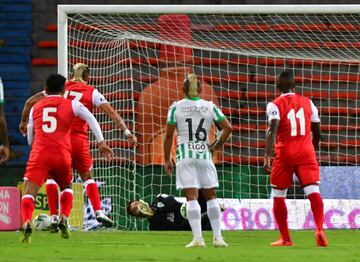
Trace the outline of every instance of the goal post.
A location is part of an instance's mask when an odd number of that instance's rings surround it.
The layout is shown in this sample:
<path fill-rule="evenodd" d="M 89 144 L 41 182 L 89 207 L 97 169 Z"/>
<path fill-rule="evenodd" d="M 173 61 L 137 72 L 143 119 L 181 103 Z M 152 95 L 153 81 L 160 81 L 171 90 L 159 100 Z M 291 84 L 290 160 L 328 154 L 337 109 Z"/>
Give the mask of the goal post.
<path fill-rule="evenodd" d="M 358 98 L 358 85 L 360 81 L 360 5 L 109 5 L 58 5 L 58 72 L 68 77 L 72 64 L 79 62 L 87 63 L 91 72 L 90 84 L 99 89 L 125 120 L 130 129 L 139 136 L 139 146 L 134 149 L 129 147 L 124 137 L 104 114 L 97 110 L 93 111 L 104 131 L 105 138 L 114 149 L 116 157 L 110 164 L 102 160 L 96 150 L 95 143 L 90 144 L 94 160 L 94 175 L 99 184 L 103 200 L 103 206 L 121 229 L 146 229 L 147 225 L 144 220 L 136 221 L 125 214 L 128 200 L 141 198 L 149 202 L 155 199 L 157 194 L 166 193 L 181 197 L 180 192 L 175 189 L 175 179 L 165 177 L 162 168 L 162 145 L 165 129 L 165 117 L 172 102 L 182 98 L 182 81 L 188 73 L 196 73 L 203 88 L 202 97 L 216 103 L 233 124 L 234 130 L 231 140 L 224 145 L 224 150 L 214 156 L 220 182 L 218 195 L 228 208 L 223 215 L 223 229 L 263 229 L 275 227 L 271 212 L 271 192 L 268 175 L 262 170 L 266 121 L 265 108 L 278 94 L 275 87 L 276 75 L 285 68 L 294 72 L 298 92 L 311 98 L 320 111 L 322 139 L 317 155 L 320 164 L 323 181 L 320 187 L 326 198 L 348 199 L 345 206 L 341 206 L 341 202 L 326 200 L 325 208 L 340 208 L 344 214 L 351 213 L 360 192 L 352 186 L 357 178 L 356 167 L 360 162 L 358 155 L 360 143 L 357 139 L 360 129 L 357 118 L 360 113 Z M 297 181 L 289 193 L 289 198 L 297 199 L 290 203 L 289 227 L 301 229 L 311 227 L 308 215 L 310 208 Z M 328 228 L 340 226 L 353 227 L 348 222 L 329 220 Z M 347 196 L 337 191 L 343 183 L 354 189 Z M 209 138 L 215 139 L 217 131 L 214 126 Z M 340 178 L 343 173 L 349 174 L 345 182 Z"/>

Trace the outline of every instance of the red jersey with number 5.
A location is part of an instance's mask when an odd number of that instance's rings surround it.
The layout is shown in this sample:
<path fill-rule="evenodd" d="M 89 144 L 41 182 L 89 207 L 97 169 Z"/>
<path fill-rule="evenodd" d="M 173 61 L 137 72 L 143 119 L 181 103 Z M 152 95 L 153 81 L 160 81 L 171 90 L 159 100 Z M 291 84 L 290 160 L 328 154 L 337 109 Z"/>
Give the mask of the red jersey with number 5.
<path fill-rule="evenodd" d="M 87 109 L 91 112 L 94 106 L 99 106 L 103 103 L 107 103 L 107 102 L 103 95 L 100 94 L 97 89 L 91 86 L 81 82 L 75 81 L 67 81 L 65 85 L 66 92 L 65 90 L 64 98 L 81 102 Z M 78 135 L 82 136 L 87 139 L 88 135 L 88 127 L 87 122 L 79 118 L 77 118 L 73 121 L 73 125 L 71 131 L 71 135 Z"/>
<path fill-rule="evenodd" d="M 75 117 L 72 106 L 72 101 L 67 100 L 60 96 L 49 96 L 34 105 L 32 114 L 34 125 L 35 136 L 31 153 L 32 156 L 38 152 L 42 154 L 53 150 L 57 152 L 64 152 L 70 156 L 71 151 L 70 134 L 71 126 Z"/>
<path fill-rule="evenodd" d="M 269 121 L 276 119 L 280 120 L 277 132 L 275 151 L 276 154 L 292 161 L 300 162 L 310 154 L 314 159 L 315 153 L 312 143 L 311 132 L 311 122 L 320 122 L 318 115 L 318 111 L 310 99 L 306 97 L 293 93 L 287 93 L 278 97 L 272 102 L 268 104 L 267 113 Z"/>

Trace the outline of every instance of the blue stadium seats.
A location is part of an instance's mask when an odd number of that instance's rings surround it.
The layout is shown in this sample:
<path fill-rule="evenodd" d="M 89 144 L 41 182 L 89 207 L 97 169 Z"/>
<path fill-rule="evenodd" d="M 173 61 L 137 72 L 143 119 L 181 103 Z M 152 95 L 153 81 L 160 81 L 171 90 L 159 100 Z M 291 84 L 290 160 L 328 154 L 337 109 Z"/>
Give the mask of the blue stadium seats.
<path fill-rule="evenodd" d="M 11 146 L 11 159 L 7 164 L 11 166 L 25 166 L 30 150 L 25 139 L 18 131 L 18 126 L 23 106 L 30 93 L 30 70 L 32 38 L 31 39 L 32 25 L 32 0 L 0 0 L 0 39 L 5 40 L 5 46 L 0 48 L 0 76 L 4 84 L 5 102 L 5 109 Z"/>

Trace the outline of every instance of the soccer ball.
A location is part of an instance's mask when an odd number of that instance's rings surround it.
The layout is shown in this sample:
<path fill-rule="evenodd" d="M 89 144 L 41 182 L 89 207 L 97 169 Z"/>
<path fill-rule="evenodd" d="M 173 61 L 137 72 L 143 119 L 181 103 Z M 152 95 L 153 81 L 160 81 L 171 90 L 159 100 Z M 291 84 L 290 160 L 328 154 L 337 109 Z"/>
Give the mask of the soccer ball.
<path fill-rule="evenodd" d="M 185 201 L 181 206 L 180 209 L 181 216 L 185 219 L 187 219 L 187 205 Z"/>
<path fill-rule="evenodd" d="M 34 229 L 38 231 L 45 231 L 49 230 L 49 228 L 51 221 L 50 216 L 46 214 L 40 214 L 36 216 L 33 221 Z"/>

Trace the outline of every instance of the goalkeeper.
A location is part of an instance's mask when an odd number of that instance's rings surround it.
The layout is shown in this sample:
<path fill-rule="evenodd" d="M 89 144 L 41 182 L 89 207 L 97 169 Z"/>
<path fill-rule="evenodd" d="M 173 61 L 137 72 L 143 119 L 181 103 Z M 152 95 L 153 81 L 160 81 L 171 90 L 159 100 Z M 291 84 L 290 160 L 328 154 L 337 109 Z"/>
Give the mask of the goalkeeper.
<path fill-rule="evenodd" d="M 138 218 L 147 218 L 149 223 L 149 229 L 156 231 L 192 231 L 188 220 L 182 214 L 182 213 L 186 214 L 186 209 L 185 212 L 181 212 L 181 210 L 183 203 L 176 200 L 174 196 L 169 195 L 165 194 L 158 194 L 154 202 L 150 205 L 146 202 L 142 200 L 134 200 L 129 202 L 127 208 L 127 213 Z M 202 228 L 205 230 L 211 230 L 211 225 L 208 217 L 206 211 L 206 201 L 200 192 L 198 201 L 201 207 L 201 214 L 202 212 L 201 220 Z"/>

